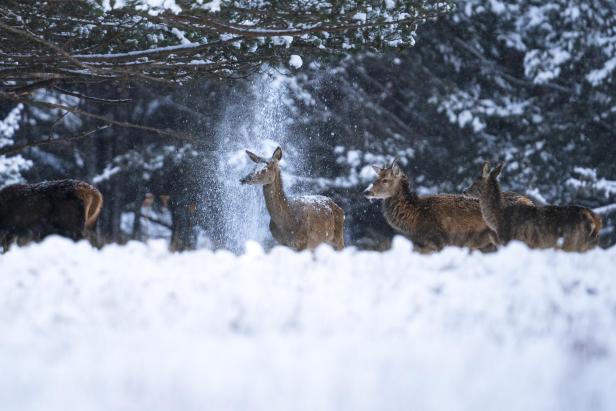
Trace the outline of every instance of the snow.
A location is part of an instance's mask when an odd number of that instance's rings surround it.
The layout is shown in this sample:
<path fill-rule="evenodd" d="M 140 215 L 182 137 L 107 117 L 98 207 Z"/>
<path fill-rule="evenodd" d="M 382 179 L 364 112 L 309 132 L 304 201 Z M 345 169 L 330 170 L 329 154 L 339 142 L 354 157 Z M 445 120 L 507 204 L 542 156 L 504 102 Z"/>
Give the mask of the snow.
<path fill-rule="evenodd" d="M 82 59 L 114 59 L 130 57 L 135 57 L 146 56 L 150 54 L 164 52 L 182 50 L 196 48 L 204 45 L 201 43 L 187 42 L 182 42 L 182 44 L 177 45 L 153 48 L 128 52 L 118 53 L 94 54 L 80 54 L 74 55 L 71 57 Z"/>
<path fill-rule="evenodd" d="M 202 8 L 211 12 L 219 12 L 221 9 L 221 0 L 214 0 L 203 4 Z M 198 0 L 199 4 L 203 1 Z"/>
<path fill-rule="evenodd" d="M 354 15 L 353 15 L 352 19 L 360 22 L 365 23 L 367 18 L 367 14 L 363 12 L 359 12 Z"/>
<path fill-rule="evenodd" d="M 600 85 L 602 81 L 610 76 L 612 72 L 616 69 L 616 57 L 613 57 L 605 63 L 605 65 L 600 69 L 592 70 L 586 77 L 587 81 L 588 81 L 594 86 Z"/>
<path fill-rule="evenodd" d="M 13 144 L 13 138 L 15 134 L 20 128 L 20 122 L 22 117 L 22 113 L 24 108 L 23 104 L 19 103 L 9 112 L 3 120 L 0 120 L 0 148 Z"/>
<path fill-rule="evenodd" d="M 192 42 L 186 38 L 186 34 L 185 32 L 174 27 L 175 28 L 171 28 L 171 32 L 175 35 L 182 45 L 192 44 Z"/>
<path fill-rule="evenodd" d="M 609 205 L 598 207 L 592 210 L 596 213 L 600 215 L 608 215 L 616 211 L 616 204 L 609 204 Z"/>
<path fill-rule="evenodd" d="M 108 180 L 114 175 L 122 171 L 120 166 L 110 166 L 108 165 L 103 171 L 102 173 L 92 178 L 92 182 L 95 184 L 99 184 L 107 180 Z"/>
<path fill-rule="evenodd" d="M 296 69 L 298 69 L 303 65 L 303 61 L 301 57 L 298 55 L 291 55 L 289 61 L 289 65 L 292 67 Z"/>
<path fill-rule="evenodd" d="M 396 237 L 392 250 L 383 253 L 348 250 L 338 253 L 325 246 L 310 254 L 277 247 L 266 255 L 257 243 L 247 243 L 246 254 L 238 256 L 226 251 L 202 250 L 172 255 L 164 242 L 107 246 L 100 251 L 59 238 L 51 238 L 40 244 L 13 250 L 0 256 L 0 369 L 0 398 L 3 410 L 243 410 L 372 410 L 376 409 L 461 410 L 491 409 L 510 410 L 615 409 L 614 373 L 616 365 L 616 277 L 613 271 L 616 248 L 574 255 L 553 251 L 530 251 L 518 243 L 487 256 L 454 248 L 431 256 L 416 255 L 407 241 Z"/>
<path fill-rule="evenodd" d="M 8 157 L 4 155 L 0 155 L 0 188 L 12 184 L 23 182 L 21 173 L 31 168 L 33 164 L 31 160 L 28 160 L 19 155 Z M 23 104 L 19 103 L 8 113 L 4 119 L 0 119 L 0 149 L 14 144 L 13 138 L 20 127 L 20 123 L 22 119 L 22 113 L 24 109 Z"/>
<path fill-rule="evenodd" d="M 320 195 L 303 195 L 295 198 L 294 199 L 304 204 L 312 206 L 317 206 L 324 207 L 329 209 L 332 202 L 332 200 L 328 197 Z"/>
<path fill-rule="evenodd" d="M 293 41 L 293 37 L 291 36 L 286 35 L 284 36 L 275 36 L 271 37 L 271 40 L 272 44 L 280 46 L 284 46 L 288 48 L 292 45 Z"/>

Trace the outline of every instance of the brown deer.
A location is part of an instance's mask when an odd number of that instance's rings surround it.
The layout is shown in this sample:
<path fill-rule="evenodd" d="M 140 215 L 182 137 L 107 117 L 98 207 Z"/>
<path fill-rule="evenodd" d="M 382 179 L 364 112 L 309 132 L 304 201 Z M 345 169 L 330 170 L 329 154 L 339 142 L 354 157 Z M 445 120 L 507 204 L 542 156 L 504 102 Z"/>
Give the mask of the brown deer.
<path fill-rule="evenodd" d="M 482 172 L 473 182 L 467 189 L 463 191 L 463 195 L 472 198 L 479 199 L 481 195 L 482 182 L 483 174 L 489 172 L 490 168 L 490 161 L 485 161 L 482 168 Z M 529 198 L 518 193 L 512 192 L 503 192 L 502 194 L 504 203 L 507 205 L 515 204 L 519 204 L 531 206 L 535 206 L 535 203 Z"/>
<path fill-rule="evenodd" d="M 334 201 L 327 197 L 314 195 L 308 196 L 288 197 L 284 191 L 279 162 L 282 157 L 282 150 L 278 146 L 270 159 L 263 158 L 249 151 L 245 151 L 249 158 L 257 164 L 256 169 L 239 181 L 243 184 L 262 185 L 267 209 L 271 217 L 269 228 L 272 235 L 278 243 L 298 250 L 313 249 L 322 243 L 328 243 L 338 250 L 344 248 L 343 226 L 345 217 L 343 211 Z"/>
<path fill-rule="evenodd" d="M 363 192 L 366 197 L 372 199 L 383 199 L 383 213 L 388 223 L 412 241 L 416 250 L 425 253 L 439 251 L 446 246 L 451 245 L 486 251 L 495 250 L 496 234 L 487 226 L 482 217 L 478 200 L 466 197 L 462 195 L 446 194 L 433 195 L 421 197 L 410 189 L 408 179 L 395 159 L 390 166 L 382 167 L 372 166 L 378 175 L 377 180 Z"/>
<path fill-rule="evenodd" d="M 519 203 L 509 204 L 504 199 L 498 179 L 505 163 L 501 162 L 492 170 L 483 168 L 479 186 L 481 211 L 486 223 L 496 232 L 501 243 L 506 244 L 512 240 L 518 240 L 523 242 L 531 248 L 553 248 L 565 250 L 582 252 L 590 249 L 597 245 L 602 224 L 600 217 L 587 208 L 575 205 L 561 206 L 548 205 L 544 206 L 531 206 Z"/>
<path fill-rule="evenodd" d="M 96 188 L 85 182 L 76 180 L 60 180 L 29 184 L 17 184 L 8 186 L 0 190 L 0 243 L 6 252 L 13 241 L 17 241 L 21 246 L 29 241 L 38 241 L 49 235 L 56 234 L 76 240 L 82 239 L 94 226 L 102 207 L 102 195 Z"/>

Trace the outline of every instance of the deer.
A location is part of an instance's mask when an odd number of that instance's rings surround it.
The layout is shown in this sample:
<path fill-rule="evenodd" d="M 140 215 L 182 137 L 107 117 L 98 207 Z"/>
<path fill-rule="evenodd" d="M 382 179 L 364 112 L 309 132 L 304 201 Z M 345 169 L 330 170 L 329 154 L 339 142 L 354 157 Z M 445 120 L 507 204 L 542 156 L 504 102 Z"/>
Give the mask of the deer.
<path fill-rule="evenodd" d="M 0 244 L 6 253 L 14 241 L 23 246 L 31 241 L 39 241 L 49 235 L 55 234 L 70 238 L 75 241 L 82 239 L 94 228 L 103 204 L 103 198 L 100 192 L 93 186 L 83 181 L 66 179 L 67 180 L 48 181 L 32 184 L 16 184 L 7 186 L 0 190 Z"/>
<path fill-rule="evenodd" d="M 283 153 L 281 148 L 277 147 L 270 159 L 266 159 L 246 150 L 249 159 L 256 163 L 255 170 L 240 180 L 240 184 L 257 185 L 263 186 L 263 193 L 270 218 L 269 229 L 274 239 L 280 244 L 299 251 L 307 249 L 312 250 L 322 243 L 326 243 L 338 250 L 344 249 L 344 222 L 345 218 L 343 210 L 329 197 L 318 195 L 308 195 L 292 197 L 287 195 L 284 190 L 279 162 L 282 158 Z"/>
<path fill-rule="evenodd" d="M 484 173 L 490 170 L 490 162 L 486 160 L 483 164 L 482 171 L 479 175 L 468 188 L 463 191 L 463 195 L 468 197 L 473 198 L 478 200 L 481 195 L 481 190 L 483 174 Z M 525 196 L 515 192 L 503 192 L 502 194 L 504 203 L 508 205 L 515 204 L 520 204 L 530 206 L 535 206 L 535 203 L 529 198 Z"/>
<path fill-rule="evenodd" d="M 377 179 L 364 190 L 364 196 L 370 199 L 378 199 L 383 200 L 382 206 L 384 216 L 389 225 L 412 241 L 414 249 L 421 253 L 430 253 L 442 250 L 446 246 L 467 247 L 471 249 L 478 249 L 484 252 L 496 250 L 496 234 L 483 220 L 478 200 L 467 197 L 460 194 L 441 194 L 425 196 L 420 196 L 410 189 L 409 180 L 399 165 L 398 160 L 394 159 L 389 166 L 372 166 L 377 175 Z"/>
<path fill-rule="evenodd" d="M 508 203 L 505 199 L 498 178 L 506 163 L 502 162 L 491 170 L 484 165 L 478 187 L 480 207 L 484 219 L 489 227 L 496 232 L 500 244 L 506 244 L 515 239 L 524 243 L 530 248 L 544 249 L 551 248 L 575 252 L 583 252 L 593 248 L 599 243 L 599 232 L 602 226 L 601 218 L 590 209 L 576 205 L 559 206 L 555 205 L 533 206 L 521 203 Z"/>

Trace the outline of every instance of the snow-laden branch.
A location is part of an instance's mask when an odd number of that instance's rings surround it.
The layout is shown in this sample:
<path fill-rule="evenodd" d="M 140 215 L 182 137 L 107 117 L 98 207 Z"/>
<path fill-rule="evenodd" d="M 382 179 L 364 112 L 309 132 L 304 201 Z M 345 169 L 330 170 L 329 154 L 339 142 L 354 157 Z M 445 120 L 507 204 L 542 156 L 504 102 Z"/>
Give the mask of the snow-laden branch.
<path fill-rule="evenodd" d="M 59 7 L 47 2 L 16 2 L 0 7 L 0 38 L 11 38 L 12 42 L 4 42 L 0 64 L 0 88 L 6 91 L 16 90 L 30 91 L 35 87 L 49 87 L 49 81 L 58 80 L 65 84 L 99 80 L 124 81 L 136 79 L 180 81 L 206 75 L 220 77 L 241 77 L 266 63 L 270 65 L 288 64 L 292 55 L 302 58 L 346 54 L 355 50 L 376 51 L 388 48 L 414 45 L 417 26 L 453 9 L 452 1 L 425 0 L 421 2 L 397 2 L 374 0 L 347 0 L 330 4 L 292 0 L 281 2 L 251 2 L 241 7 L 230 1 L 222 1 L 212 8 L 198 1 L 187 1 L 179 8 L 152 7 L 131 2 L 118 2 L 113 7 L 101 8 L 97 2 L 89 2 L 73 8 Z"/>

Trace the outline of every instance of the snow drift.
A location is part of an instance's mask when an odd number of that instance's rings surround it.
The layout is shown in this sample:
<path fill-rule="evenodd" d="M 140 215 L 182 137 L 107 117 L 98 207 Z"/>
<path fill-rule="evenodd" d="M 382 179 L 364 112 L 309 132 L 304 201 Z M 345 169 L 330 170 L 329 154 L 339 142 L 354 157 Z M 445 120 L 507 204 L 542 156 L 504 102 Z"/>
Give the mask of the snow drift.
<path fill-rule="evenodd" d="M 614 271 L 616 248 L 580 254 L 529 250 L 517 243 L 492 255 L 471 254 L 461 249 L 447 249 L 438 255 L 426 256 L 411 253 L 410 243 L 398 237 L 391 251 L 382 253 L 347 250 L 337 253 L 325 246 L 313 253 L 277 248 L 266 254 L 256 243 L 248 243 L 246 254 L 236 256 L 226 251 L 201 250 L 173 256 L 162 242 L 107 247 L 100 251 L 56 237 L 0 256 L 0 402 L 2 410 L 475 410 L 480 409 L 519 410 L 615 409 L 616 405 L 616 282 Z"/>

